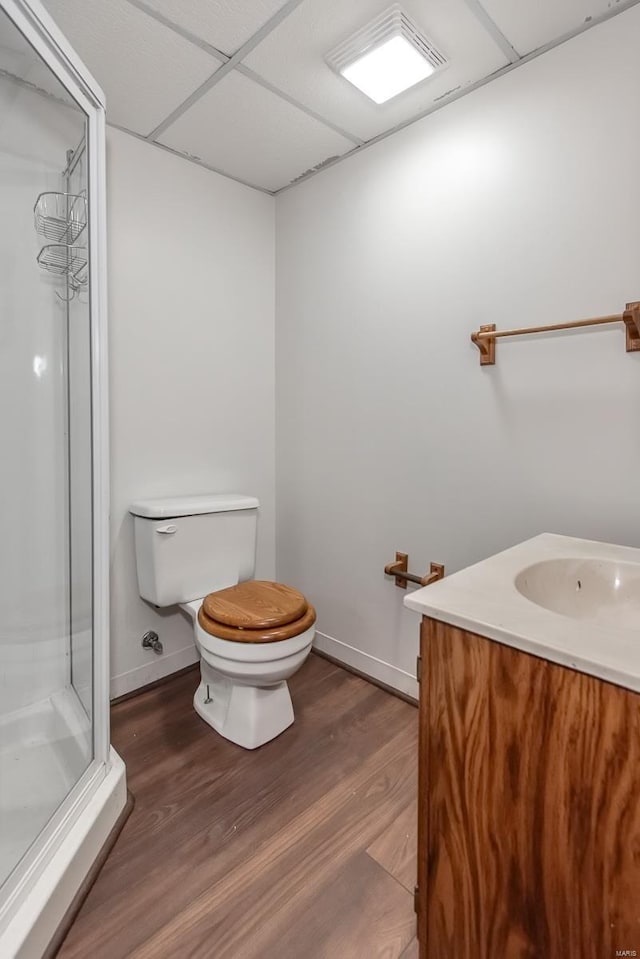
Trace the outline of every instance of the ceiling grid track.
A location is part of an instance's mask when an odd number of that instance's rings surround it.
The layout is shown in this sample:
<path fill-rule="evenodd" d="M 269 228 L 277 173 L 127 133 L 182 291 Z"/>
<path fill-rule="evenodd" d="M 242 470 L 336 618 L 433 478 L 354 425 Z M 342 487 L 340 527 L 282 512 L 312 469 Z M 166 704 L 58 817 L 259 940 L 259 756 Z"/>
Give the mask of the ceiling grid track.
<path fill-rule="evenodd" d="M 245 186 L 270 196 L 275 196 L 276 192 L 260 186 L 222 170 L 198 158 L 181 152 L 159 142 L 153 142 L 152 145 L 182 160 L 186 161 Z M 0 67 L 0 79 L 7 81 L 64 107 L 69 108 L 69 104 L 52 93 Z M 151 142 L 143 135 L 137 133 L 126 127 L 110 121 L 106 121 L 108 126 L 145 143 Z"/>
<path fill-rule="evenodd" d="M 231 57 L 185 28 L 171 20 L 159 11 L 145 3 L 144 0 L 126 0 L 130 5 L 136 8 L 145 14 L 179 35 L 189 42 L 198 47 L 223 64 L 229 61 Z"/>
<path fill-rule="evenodd" d="M 290 0 L 232 55 L 228 55 L 184 28 L 142 0 L 127 0 L 128 3 L 208 53 L 222 64 L 210 77 L 177 107 L 145 137 L 154 143 L 171 125 L 233 69 L 260 85 L 322 124 L 360 147 L 367 142 L 324 117 L 286 93 L 246 66 L 242 62 L 250 52 L 301 4 L 304 0 Z M 520 55 L 495 23 L 479 0 L 463 0 L 479 22 L 490 35 L 511 63 L 520 61 Z"/>
<path fill-rule="evenodd" d="M 495 42 L 500 48 L 510 63 L 515 63 L 521 59 L 521 55 L 510 42 L 489 14 L 480 0 L 464 0 L 467 6 L 481 24 L 487 31 Z"/>
<path fill-rule="evenodd" d="M 357 145 L 362 145 L 365 141 L 327 119 L 277 87 L 240 62 L 234 67 L 237 71 L 259 85 L 268 90 L 322 124 Z M 228 63 L 232 58 L 214 46 L 205 41 L 157 11 L 142 0 L 128 0 L 129 4 L 133 6 L 204 51 L 223 64 Z M 147 138 L 151 138 L 154 134 L 149 134 Z"/>
<path fill-rule="evenodd" d="M 179 151 L 158 141 L 151 141 L 146 137 L 133 131 L 128 128 L 109 121 L 107 121 L 107 125 L 121 132 L 131 136 L 143 142 L 148 143 L 180 159 L 194 164 L 208 171 L 222 176 L 246 187 L 253 189 L 270 196 L 275 196 L 277 191 L 270 190 L 216 167 L 197 157 Z"/>
<path fill-rule="evenodd" d="M 259 85 L 268 90 L 314 119 L 318 121 L 350 141 L 359 146 L 363 145 L 365 141 L 327 119 L 277 87 L 243 64 L 238 64 L 236 70 Z"/>
<path fill-rule="evenodd" d="M 310 171 L 298 179 L 274 192 L 275 196 L 287 191 L 303 182 L 336 165 L 346 158 L 351 157 L 384 140 L 443 108 L 449 104 L 528 63 L 599 24 L 605 22 L 620 13 L 637 5 L 640 0 L 626 0 L 600 16 L 584 22 L 580 27 L 538 48 L 503 67 L 494 73 L 479 80 L 458 91 L 440 102 L 433 103 L 431 107 L 371 139 L 344 156 L 330 160 L 319 169 Z"/>
<path fill-rule="evenodd" d="M 127 0 L 128 3 L 201 49 L 222 65 L 145 137 L 117 124 L 110 125 L 141 140 L 149 142 L 174 155 L 264 193 L 274 196 L 299 184 L 347 158 L 389 137 L 495 79 L 506 74 L 591 28 L 638 4 L 640 0 L 616 0 L 606 12 L 585 22 L 578 28 L 522 56 L 497 25 L 480 0 L 463 0 L 478 22 L 501 50 L 508 61 L 507 65 L 455 92 L 408 119 L 366 141 L 329 120 L 282 90 L 242 63 L 246 57 L 305 0 L 290 0 L 232 55 L 227 54 L 192 33 L 147 4 L 144 0 Z M 277 191 L 258 186 L 212 166 L 196 157 L 181 152 L 158 142 L 158 138 L 181 116 L 229 73 L 235 70 L 354 144 L 355 148 L 308 171 Z"/>
<path fill-rule="evenodd" d="M 155 140 L 173 123 L 196 102 L 211 89 L 238 64 L 295 9 L 301 4 L 304 0 L 290 0 L 272 17 L 223 64 L 213 75 L 198 88 L 163 121 L 153 130 L 148 139 Z"/>

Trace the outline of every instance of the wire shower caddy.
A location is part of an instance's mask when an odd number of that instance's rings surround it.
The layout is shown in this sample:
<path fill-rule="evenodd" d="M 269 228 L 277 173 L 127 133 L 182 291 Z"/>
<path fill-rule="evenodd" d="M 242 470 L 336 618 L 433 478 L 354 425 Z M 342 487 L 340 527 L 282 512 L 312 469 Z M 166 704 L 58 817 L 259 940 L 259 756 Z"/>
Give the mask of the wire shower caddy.
<path fill-rule="evenodd" d="M 42 247 L 36 258 L 41 268 L 50 273 L 66 279 L 71 292 L 71 298 L 86 286 L 88 277 L 88 261 L 85 234 L 87 226 L 87 204 L 85 195 L 55 192 L 43 192 L 38 197 L 34 206 L 34 223 L 37 234 L 50 241 Z M 85 246 L 77 244 L 82 238 L 85 242 Z"/>

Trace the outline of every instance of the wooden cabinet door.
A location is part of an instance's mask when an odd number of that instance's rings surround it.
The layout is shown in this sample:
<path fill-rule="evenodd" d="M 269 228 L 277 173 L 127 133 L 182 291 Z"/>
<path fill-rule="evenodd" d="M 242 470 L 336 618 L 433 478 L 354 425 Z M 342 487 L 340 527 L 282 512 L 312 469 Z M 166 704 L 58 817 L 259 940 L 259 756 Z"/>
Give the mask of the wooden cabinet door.
<path fill-rule="evenodd" d="M 419 881 L 420 959 L 614 959 L 618 956 L 640 956 L 640 696 L 620 688 L 435 621 L 423 619 L 421 647 Z"/>

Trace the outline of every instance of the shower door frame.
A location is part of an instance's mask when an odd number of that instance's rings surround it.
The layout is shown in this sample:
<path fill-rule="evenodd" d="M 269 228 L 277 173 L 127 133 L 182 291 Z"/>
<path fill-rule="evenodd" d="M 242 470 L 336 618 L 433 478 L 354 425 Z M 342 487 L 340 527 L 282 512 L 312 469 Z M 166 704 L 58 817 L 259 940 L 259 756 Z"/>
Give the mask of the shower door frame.
<path fill-rule="evenodd" d="M 109 489 L 107 317 L 106 306 L 106 177 L 105 98 L 100 88 L 60 32 L 39 0 L 0 0 L 0 6 L 85 113 L 88 166 L 88 244 L 91 362 L 92 550 L 92 605 L 93 759 L 4 884 L 0 904 L 0 938 L 30 889 L 106 778 L 111 769 L 109 714 Z"/>

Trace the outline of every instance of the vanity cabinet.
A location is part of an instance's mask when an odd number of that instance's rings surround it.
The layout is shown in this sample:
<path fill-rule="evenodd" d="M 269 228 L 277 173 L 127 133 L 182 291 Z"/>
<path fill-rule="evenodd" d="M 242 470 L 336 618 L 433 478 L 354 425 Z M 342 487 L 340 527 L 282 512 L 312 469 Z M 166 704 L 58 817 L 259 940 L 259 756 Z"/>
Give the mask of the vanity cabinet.
<path fill-rule="evenodd" d="M 424 616 L 421 629 L 418 881 L 417 900 L 420 959 L 603 959 L 640 955 L 640 694 Z"/>

